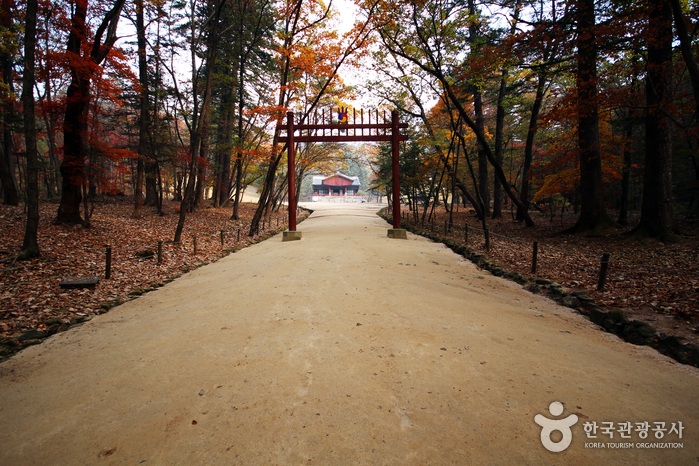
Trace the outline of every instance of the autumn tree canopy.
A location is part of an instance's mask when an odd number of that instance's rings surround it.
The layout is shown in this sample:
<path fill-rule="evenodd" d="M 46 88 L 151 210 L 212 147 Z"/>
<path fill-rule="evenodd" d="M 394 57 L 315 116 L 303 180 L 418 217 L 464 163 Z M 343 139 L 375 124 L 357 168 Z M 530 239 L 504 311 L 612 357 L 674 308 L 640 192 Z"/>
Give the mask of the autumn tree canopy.
<path fill-rule="evenodd" d="M 697 63 L 697 5 L 676 0 L 535 2 L 526 0 L 458 1 L 356 0 L 356 18 L 339 17 L 335 4 L 309 0 L 38 0 L 35 15 L 30 2 L 2 0 L 0 13 L 1 123 L 0 181 L 3 203 L 15 205 L 35 198 L 58 199 L 56 222 L 88 225 L 96 196 L 133 195 L 135 219 L 145 205 L 161 209 L 163 198 L 182 202 L 176 242 L 188 212 L 206 205 L 234 207 L 233 219 L 246 189 L 259 192 L 259 203 L 250 232 L 284 202 L 286 148 L 278 142 L 277 126 L 287 111 L 295 111 L 301 123 L 319 110 L 336 106 L 396 108 L 411 126 L 412 141 L 405 147 L 403 199 L 422 218 L 436 202 L 449 207 L 456 200 L 470 205 L 487 229 L 487 218 L 505 216 L 532 226 L 531 210 L 572 210 L 579 216 L 574 232 L 596 231 L 621 224 L 639 225 L 635 233 L 672 242 L 680 232 L 677 219 L 699 215 L 699 67 Z M 345 154 L 338 146 L 300 146 L 297 179 L 343 166 Z M 382 186 L 381 149 L 370 162 L 376 188 Z M 33 79 L 32 96 L 27 95 L 26 78 Z M 32 144 L 32 121 L 36 129 L 36 150 Z"/>

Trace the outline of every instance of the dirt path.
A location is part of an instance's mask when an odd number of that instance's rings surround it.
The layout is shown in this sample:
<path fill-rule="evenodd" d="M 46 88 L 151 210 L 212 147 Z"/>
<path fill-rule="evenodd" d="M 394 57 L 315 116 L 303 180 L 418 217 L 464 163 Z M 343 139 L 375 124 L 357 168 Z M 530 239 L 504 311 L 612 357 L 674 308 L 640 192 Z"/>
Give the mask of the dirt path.
<path fill-rule="evenodd" d="M 303 240 L 282 243 L 280 235 L 195 271 L 162 288 L 28 349 L 0 365 L 0 465 L 95 464 L 271 464 L 289 465 L 329 464 L 699 464 L 699 376 L 696 370 L 669 361 L 652 350 L 627 344 L 601 331 L 576 314 L 477 269 L 441 245 L 410 234 L 407 241 L 386 238 L 387 224 L 375 216 L 370 205 L 324 208 L 299 225 Z M 543 448 L 535 414 L 561 420 L 575 412 L 579 419 L 572 429 L 572 444 L 563 452 L 553 453 Z M 597 433 L 597 439 L 586 439 L 583 422 L 635 423 L 628 440 Z M 682 438 L 668 431 L 659 441 L 651 430 L 644 441 L 634 427 L 645 421 L 683 424 Z M 588 448 L 590 443 L 631 443 L 635 448 Z M 640 448 L 649 442 L 680 443 L 682 448 Z M 563 402 L 564 412 L 556 418 L 547 410 L 553 401 Z"/>

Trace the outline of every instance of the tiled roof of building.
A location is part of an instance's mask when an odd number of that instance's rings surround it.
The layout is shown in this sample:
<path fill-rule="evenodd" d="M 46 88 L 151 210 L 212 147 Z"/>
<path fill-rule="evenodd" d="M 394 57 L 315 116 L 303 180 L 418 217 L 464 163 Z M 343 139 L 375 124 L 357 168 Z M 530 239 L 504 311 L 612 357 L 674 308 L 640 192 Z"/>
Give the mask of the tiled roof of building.
<path fill-rule="evenodd" d="M 328 176 L 313 176 L 312 183 L 314 186 L 318 186 L 322 185 L 324 180 L 331 178 L 335 176 L 339 176 L 352 181 L 351 186 L 360 186 L 359 176 L 351 176 L 345 175 L 337 171 L 335 174 Z"/>

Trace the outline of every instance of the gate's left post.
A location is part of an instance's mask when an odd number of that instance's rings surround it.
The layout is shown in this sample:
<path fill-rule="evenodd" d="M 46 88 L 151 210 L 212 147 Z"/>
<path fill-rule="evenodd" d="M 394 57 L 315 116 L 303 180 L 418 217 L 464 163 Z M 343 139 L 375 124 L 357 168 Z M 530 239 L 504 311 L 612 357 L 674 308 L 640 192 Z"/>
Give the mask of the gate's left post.
<path fill-rule="evenodd" d="M 297 215 L 297 204 L 295 188 L 295 156 L 294 127 L 294 116 L 293 112 L 287 112 L 287 139 L 288 161 L 288 199 L 289 221 L 289 230 L 283 233 L 282 241 L 287 241 L 300 240 L 302 237 L 302 232 L 296 231 Z"/>

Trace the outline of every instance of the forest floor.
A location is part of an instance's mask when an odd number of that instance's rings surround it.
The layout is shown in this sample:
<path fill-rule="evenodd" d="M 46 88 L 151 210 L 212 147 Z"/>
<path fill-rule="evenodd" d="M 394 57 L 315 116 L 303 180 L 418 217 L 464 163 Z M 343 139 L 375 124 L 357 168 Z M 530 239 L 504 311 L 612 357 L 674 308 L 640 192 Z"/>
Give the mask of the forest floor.
<path fill-rule="evenodd" d="M 0 206 L 0 343 L 0 351 L 8 353 L 24 345 L 8 338 L 27 333 L 25 340 L 36 340 L 34 330 L 47 334 L 66 329 L 146 290 L 158 287 L 192 269 L 216 260 L 242 247 L 258 241 L 286 224 L 287 212 L 275 212 L 271 221 L 252 238 L 247 235 L 256 204 L 240 204 L 238 220 L 231 220 L 232 208 L 206 208 L 187 215 L 180 245 L 172 244 L 178 217 L 179 202 L 164 202 L 164 216 L 157 215 L 154 207 L 143 207 L 142 219 L 130 219 L 133 208 L 132 198 L 120 198 L 96 204 L 89 228 L 53 224 L 58 204 L 42 203 L 40 209 L 39 244 L 42 256 L 30 260 L 18 262 L 13 260 L 20 250 L 23 240 L 26 216 L 22 207 Z M 102 275 L 99 285 L 93 289 L 67 290 L 60 288 L 60 283 L 68 276 L 91 276 Z M 112 247 L 111 279 L 104 279 L 107 245 Z M 157 241 L 163 241 L 162 265 L 157 265 Z M 197 251 L 195 255 L 193 240 L 197 236 Z M 16 348 L 1 346 L 15 342 Z M 224 230 L 223 245 L 220 230 Z"/>
<path fill-rule="evenodd" d="M 468 248 L 484 254 L 505 271 L 517 272 L 525 276 L 535 276 L 557 282 L 568 291 L 582 291 L 593 299 L 602 308 L 623 310 L 628 318 L 647 322 L 661 333 L 684 338 L 686 342 L 699 346 L 699 221 L 681 223 L 682 241 L 671 245 L 653 240 L 640 241 L 630 236 L 629 232 L 639 219 L 630 219 L 628 227 L 607 230 L 597 235 L 570 235 L 560 233 L 575 223 L 578 217 L 571 213 L 552 217 L 548 214 L 532 212 L 536 227 L 526 228 L 522 222 L 515 222 L 510 212 L 504 212 L 505 218 L 487 221 L 491 245 L 490 252 L 485 252 L 482 225 L 471 210 L 461 208 L 454 212 L 452 230 L 447 237 L 464 245 L 464 225 L 468 224 Z M 610 252 L 610 261 L 604 291 L 597 291 L 601 255 Z M 441 207 L 436 210 L 432 228 L 436 234 L 443 236 L 448 213 Z M 537 273 L 532 274 L 533 241 L 538 241 Z M 403 207 L 404 222 L 415 225 L 406 207 Z"/>

